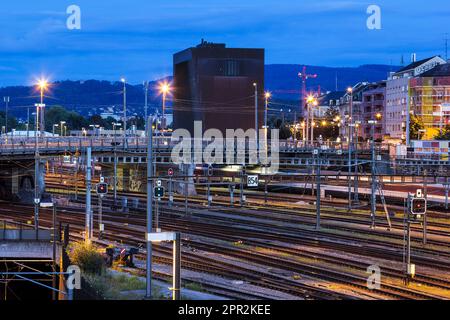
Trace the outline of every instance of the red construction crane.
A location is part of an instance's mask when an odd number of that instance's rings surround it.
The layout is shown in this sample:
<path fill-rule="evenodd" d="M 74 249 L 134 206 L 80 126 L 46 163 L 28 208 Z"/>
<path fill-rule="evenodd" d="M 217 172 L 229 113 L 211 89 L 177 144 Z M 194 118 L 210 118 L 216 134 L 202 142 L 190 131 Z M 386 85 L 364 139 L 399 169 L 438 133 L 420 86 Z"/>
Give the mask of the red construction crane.
<path fill-rule="evenodd" d="M 302 80 L 301 100 L 300 105 L 300 112 L 302 112 L 302 114 L 305 114 L 304 110 L 305 108 L 306 102 L 305 104 L 306 98 L 306 80 L 312 78 L 317 78 L 317 74 L 308 74 L 306 71 L 306 66 L 303 66 L 303 68 L 302 72 L 299 72 L 298 75 Z"/>

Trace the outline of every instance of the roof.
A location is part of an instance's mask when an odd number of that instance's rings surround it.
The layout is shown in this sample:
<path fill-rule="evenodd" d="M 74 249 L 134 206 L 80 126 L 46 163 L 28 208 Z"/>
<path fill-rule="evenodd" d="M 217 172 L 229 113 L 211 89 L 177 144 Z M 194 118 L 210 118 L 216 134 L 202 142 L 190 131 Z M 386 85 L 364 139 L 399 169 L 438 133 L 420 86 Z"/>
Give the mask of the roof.
<path fill-rule="evenodd" d="M 332 100 L 338 100 L 344 96 L 345 95 L 345 91 L 331 91 L 333 92 L 328 92 L 328 93 L 318 98 L 322 105 L 325 101 L 326 104 L 329 104 L 329 101 Z"/>
<path fill-rule="evenodd" d="M 417 61 L 412 63 L 408 65 L 396 72 L 397 73 L 401 73 L 410 70 L 412 70 L 429 61 L 439 56 L 434 56 L 429 58 L 428 58 Z"/>
<path fill-rule="evenodd" d="M 437 77 L 450 76 L 450 63 L 445 63 L 447 64 L 438 65 L 432 69 L 420 75 L 420 77 Z"/>

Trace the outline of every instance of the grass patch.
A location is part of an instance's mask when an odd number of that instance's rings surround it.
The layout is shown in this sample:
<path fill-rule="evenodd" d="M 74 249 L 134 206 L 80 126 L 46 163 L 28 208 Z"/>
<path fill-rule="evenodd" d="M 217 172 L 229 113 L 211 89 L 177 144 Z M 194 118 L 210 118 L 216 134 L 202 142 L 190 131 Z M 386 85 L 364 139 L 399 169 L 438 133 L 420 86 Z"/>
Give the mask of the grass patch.
<path fill-rule="evenodd" d="M 184 288 L 194 291 L 201 292 L 205 292 L 207 291 L 203 288 L 202 284 L 194 282 L 189 282 L 191 283 L 186 283 L 184 286 Z"/>

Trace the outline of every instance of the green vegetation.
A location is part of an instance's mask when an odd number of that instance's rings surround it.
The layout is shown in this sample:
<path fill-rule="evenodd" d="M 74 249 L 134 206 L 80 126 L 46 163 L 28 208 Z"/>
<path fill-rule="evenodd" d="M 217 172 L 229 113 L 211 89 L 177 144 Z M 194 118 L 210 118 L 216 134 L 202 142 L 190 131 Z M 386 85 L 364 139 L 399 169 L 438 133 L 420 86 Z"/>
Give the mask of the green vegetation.
<path fill-rule="evenodd" d="M 424 127 L 423 120 L 419 117 L 413 114 L 411 114 L 410 119 L 410 135 L 411 139 L 420 139 L 421 135 L 422 135 L 420 131 L 424 129 Z"/>
<path fill-rule="evenodd" d="M 444 128 L 443 128 L 442 132 L 435 136 L 434 140 L 450 140 L 450 125 L 448 125 Z"/>
<path fill-rule="evenodd" d="M 85 273 L 95 275 L 103 275 L 106 267 L 104 259 L 101 253 L 97 249 L 96 247 L 91 244 L 87 244 L 83 242 L 84 243 L 76 243 L 71 246 L 68 253 L 72 263 L 79 266 L 81 270 Z"/>
<path fill-rule="evenodd" d="M 194 282 L 189 282 L 191 283 L 187 283 L 184 287 L 187 289 L 198 292 L 205 292 L 205 290 L 202 285 L 202 284 Z"/>

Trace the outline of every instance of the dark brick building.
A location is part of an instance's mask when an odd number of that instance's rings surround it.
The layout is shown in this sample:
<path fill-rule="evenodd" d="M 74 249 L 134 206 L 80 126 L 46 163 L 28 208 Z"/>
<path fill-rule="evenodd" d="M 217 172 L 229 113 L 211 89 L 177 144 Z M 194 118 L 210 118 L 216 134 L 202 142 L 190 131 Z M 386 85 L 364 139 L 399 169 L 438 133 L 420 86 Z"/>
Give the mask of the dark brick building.
<path fill-rule="evenodd" d="M 185 128 L 193 134 L 193 121 L 203 121 L 203 129 L 216 128 L 225 133 L 225 129 L 232 129 L 241 128 L 245 130 L 255 127 L 255 112 L 254 83 L 257 83 L 258 91 L 258 116 L 259 128 L 263 126 L 264 114 L 264 49 L 226 48 L 225 44 L 208 43 L 202 40 L 200 45 L 179 52 L 174 55 L 174 129 Z"/>

